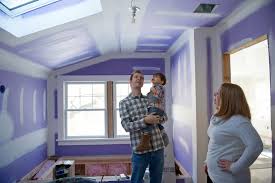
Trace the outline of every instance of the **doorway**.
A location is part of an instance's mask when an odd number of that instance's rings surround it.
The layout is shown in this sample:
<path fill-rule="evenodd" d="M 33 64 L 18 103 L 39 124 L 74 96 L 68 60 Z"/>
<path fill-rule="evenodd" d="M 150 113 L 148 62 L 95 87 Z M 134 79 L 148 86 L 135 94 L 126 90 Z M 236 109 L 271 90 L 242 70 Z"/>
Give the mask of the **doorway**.
<path fill-rule="evenodd" d="M 244 91 L 251 111 L 251 122 L 261 137 L 264 145 L 264 150 L 256 161 L 251 167 L 252 183 L 271 182 L 272 174 L 272 142 L 271 119 L 271 105 L 270 82 L 270 78 L 269 57 L 267 36 L 263 36 L 225 54 L 224 55 L 224 82 L 231 82 L 240 85 Z"/>

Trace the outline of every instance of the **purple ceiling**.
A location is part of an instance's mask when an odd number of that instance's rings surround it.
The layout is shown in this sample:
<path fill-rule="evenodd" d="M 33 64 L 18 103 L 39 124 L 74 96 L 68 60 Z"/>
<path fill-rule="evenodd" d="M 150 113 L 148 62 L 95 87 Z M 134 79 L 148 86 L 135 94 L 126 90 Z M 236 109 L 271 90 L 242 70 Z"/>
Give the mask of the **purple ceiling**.
<path fill-rule="evenodd" d="M 153 49 L 157 49 L 167 51 L 170 47 L 180 35 L 184 32 L 185 28 L 180 29 L 166 28 L 167 29 L 156 28 L 154 27 L 165 26 L 171 26 L 192 28 L 201 27 L 209 27 L 214 26 L 236 8 L 243 0 L 184 0 L 151 0 L 148 5 L 142 26 L 141 32 L 140 36 L 138 40 L 138 44 L 146 44 L 154 43 L 161 44 L 165 44 L 168 46 L 154 46 Z M 193 12 L 197 7 L 201 3 L 208 3 L 217 4 L 212 13 L 218 16 L 196 16 Z M 164 36 L 164 39 L 158 39 L 146 38 L 146 35 L 155 35 Z M 144 47 L 140 46 L 137 46 L 137 51 L 144 50 Z M 153 47 L 148 46 L 149 50 Z"/>
<path fill-rule="evenodd" d="M 208 27 L 216 25 L 219 21 L 225 17 L 244 1 L 242 0 L 149 0 L 136 0 L 136 5 L 143 8 L 143 17 L 137 11 L 137 20 L 140 22 L 135 25 L 131 24 L 131 18 L 126 16 L 131 15 L 129 11 L 130 1 L 122 0 L 113 1 L 105 0 L 101 0 L 103 12 L 61 25 L 23 37 L 18 38 L 0 29 L 0 48 L 13 54 L 23 58 L 50 68 L 55 69 L 87 59 L 92 58 L 111 53 L 116 53 L 125 52 L 125 48 L 134 47 L 133 52 L 166 52 L 183 32 L 188 28 L 191 29 L 198 27 Z M 47 13 L 52 13 L 60 9 L 64 10 L 68 7 L 75 6 L 79 3 L 92 0 L 74 0 L 70 3 L 66 1 L 62 0 L 61 1 L 31 12 L 22 15 L 23 18 L 31 18 Z M 193 12 L 200 3 L 214 3 L 219 5 L 214 10 L 212 15 L 195 15 Z M 4 14 L 0 12 L 1 17 Z M 68 12 L 68 16 L 72 16 Z"/>

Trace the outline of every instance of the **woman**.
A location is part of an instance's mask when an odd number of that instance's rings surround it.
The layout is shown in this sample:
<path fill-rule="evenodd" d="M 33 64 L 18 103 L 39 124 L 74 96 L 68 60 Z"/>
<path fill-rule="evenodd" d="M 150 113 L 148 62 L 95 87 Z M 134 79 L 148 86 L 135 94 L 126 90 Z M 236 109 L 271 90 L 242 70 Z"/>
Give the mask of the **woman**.
<path fill-rule="evenodd" d="M 228 83 L 223 83 L 220 88 L 219 91 L 214 94 L 214 101 L 217 111 L 212 117 L 210 121 L 210 125 L 207 132 L 210 139 L 209 141 L 206 162 L 210 178 L 215 183 L 251 183 L 249 167 L 257 158 L 263 149 L 263 144 L 258 134 L 251 123 L 251 114 L 243 91 L 239 85 Z"/>

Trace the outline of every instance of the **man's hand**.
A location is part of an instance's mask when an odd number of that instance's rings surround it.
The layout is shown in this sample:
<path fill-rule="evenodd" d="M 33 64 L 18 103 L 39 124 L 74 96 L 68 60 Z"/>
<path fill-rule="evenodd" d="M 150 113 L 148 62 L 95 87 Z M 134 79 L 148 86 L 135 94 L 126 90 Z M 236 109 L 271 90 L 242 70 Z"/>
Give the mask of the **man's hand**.
<path fill-rule="evenodd" d="M 150 114 L 150 115 L 145 116 L 144 121 L 146 124 L 158 124 L 160 119 L 159 115 L 154 115 Z"/>

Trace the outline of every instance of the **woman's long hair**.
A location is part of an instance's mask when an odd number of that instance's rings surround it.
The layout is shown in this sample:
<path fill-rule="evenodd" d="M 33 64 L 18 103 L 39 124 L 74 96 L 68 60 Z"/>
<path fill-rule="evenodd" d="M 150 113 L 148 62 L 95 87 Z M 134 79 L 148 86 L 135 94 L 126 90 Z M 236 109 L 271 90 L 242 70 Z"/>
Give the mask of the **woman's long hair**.
<path fill-rule="evenodd" d="M 219 94 L 220 96 L 220 105 L 218 110 L 215 114 L 215 116 L 218 116 L 227 119 L 234 115 L 238 114 L 247 117 L 250 121 L 251 119 L 251 115 L 249 107 L 244 93 L 241 87 L 235 84 L 229 83 L 223 83 L 220 88 Z"/>

